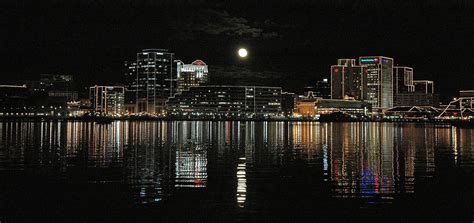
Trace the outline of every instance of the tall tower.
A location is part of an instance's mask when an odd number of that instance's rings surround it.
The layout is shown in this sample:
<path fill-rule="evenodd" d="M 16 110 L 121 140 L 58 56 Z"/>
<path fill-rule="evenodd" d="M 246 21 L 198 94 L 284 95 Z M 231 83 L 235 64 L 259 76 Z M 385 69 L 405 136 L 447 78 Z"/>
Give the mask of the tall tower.
<path fill-rule="evenodd" d="M 158 114 L 165 112 L 165 103 L 167 99 L 175 93 L 177 80 L 176 76 L 176 72 L 173 72 L 173 60 L 174 54 L 165 49 L 145 49 L 136 54 L 136 62 L 126 62 L 128 72 L 126 73 L 127 83 L 127 89 L 126 93 L 127 103 L 134 102 L 135 104 L 135 113 Z"/>
<path fill-rule="evenodd" d="M 367 67 L 367 102 L 371 103 L 374 108 L 389 108 L 393 107 L 394 88 L 393 81 L 393 58 L 386 57 L 382 56 L 365 56 L 359 58 L 360 65 Z"/>
<path fill-rule="evenodd" d="M 394 78 L 393 83 L 394 95 L 398 94 L 399 93 L 405 93 L 414 92 L 413 75 L 413 68 L 409 67 L 401 66 L 394 66 L 394 72 L 393 74 Z"/>
<path fill-rule="evenodd" d="M 331 66 L 331 99 L 343 99 L 348 97 L 363 101 L 367 98 L 367 81 L 365 73 L 366 73 L 366 67 L 362 66 L 356 65 L 355 59 L 339 59 L 337 65 Z"/>

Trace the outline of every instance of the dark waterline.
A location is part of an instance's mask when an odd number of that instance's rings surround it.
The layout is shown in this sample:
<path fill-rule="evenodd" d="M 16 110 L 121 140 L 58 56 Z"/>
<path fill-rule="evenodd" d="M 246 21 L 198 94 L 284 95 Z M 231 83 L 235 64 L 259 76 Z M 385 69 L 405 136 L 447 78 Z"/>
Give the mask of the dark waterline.
<path fill-rule="evenodd" d="M 116 121 L 111 124 L 98 124 L 76 121 L 54 122 L 2 121 L 0 127 L 0 222 L 6 222 L 98 222 L 109 221 L 120 222 L 149 221 L 224 222 L 247 221 L 293 222 L 298 221 L 411 221 L 470 222 L 474 219 L 474 130 L 430 124 L 368 123 L 240 122 L 174 121 Z"/>

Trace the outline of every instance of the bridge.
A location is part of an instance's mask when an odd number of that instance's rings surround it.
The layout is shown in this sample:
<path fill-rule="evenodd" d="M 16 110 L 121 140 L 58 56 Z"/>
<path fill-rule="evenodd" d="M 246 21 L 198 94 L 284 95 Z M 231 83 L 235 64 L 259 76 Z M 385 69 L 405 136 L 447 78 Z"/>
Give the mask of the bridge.
<path fill-rule="evenodd" d="M 456 98 L 448 104 L 448 106 L 436 117 L 439 119 L 455 118 L 456 119 L 473 119 L 474 117 L 474 96 L 469 96 L 465 97 L 462 97 Z"/>

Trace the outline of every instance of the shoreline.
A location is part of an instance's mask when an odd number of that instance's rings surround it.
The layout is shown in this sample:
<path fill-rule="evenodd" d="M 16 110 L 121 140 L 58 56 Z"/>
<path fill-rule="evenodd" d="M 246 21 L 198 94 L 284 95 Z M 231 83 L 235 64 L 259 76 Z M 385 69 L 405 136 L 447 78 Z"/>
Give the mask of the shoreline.
<path fill-rule="evenodd" d="M 15 120 L 38 121 L 85 121 L 101 123 L 105 124 L 114 122 L 115 121 L 243 121 L 266 122 L 317 122 L 321 123 L 338 122 L 373 122 L 396 123 L 416 123 L 439 124 L 450 124 L 456 126 L 460 125 L 470 127 L 474 127 L 474 120 L 450 120 L 428 119 L 424 120 L 408 119 L 350 119 L 343 120 L 339 119 L 325 119 L 325 120 L 297 118 L 214 118 L 187 118 L 165 117 L 89 117 L 62 117 L 40 116 L 2 116 L 0 120 Z"/>

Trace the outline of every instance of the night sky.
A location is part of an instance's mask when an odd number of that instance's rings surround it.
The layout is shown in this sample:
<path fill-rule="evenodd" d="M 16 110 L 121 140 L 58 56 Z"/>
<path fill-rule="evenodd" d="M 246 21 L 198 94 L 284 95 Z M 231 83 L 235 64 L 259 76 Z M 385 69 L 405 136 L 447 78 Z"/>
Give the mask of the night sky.
<path fill-rule="evenodd" d="M 209 65 L 211 82 L 221 84 L 233 83 L 277 85 L 291 91 L 299 91 L 305 86 L 329 75 L 330 65 L 335 64 L 338 58 L 356 58 L 361 55 L 383 55 L 395 58 L 395 64 L 410 66 L 414 68 L 415 79 L 430 79 L 435 81 L 436 90 L 442 95 L 453 96 L 461 89 L 474 88 L 473 72 L 474 68 L 474 0 L 447 1 L 435 0 L 426 1 L 364 0 L 278 1 L 264 0 L 214 1 L 198 0 L 190 1 L 170 0 L 164 1 L 144 0 L 132 1 L 128 0 L 48 1 L 17 1 L 3 0 L 0 4 L 0 23 L 2 31 L 0 37 L 2 81 L 36 78 L 40 73 L 73 74 L 80 85 L 117 83 L 123 76 L 123 61 L 133 59 L 140 48 L 166 48 L 175 53 L 176 58 L 189 63 L 196 59 L 202 59 Z M 249 57 L 244 60 L 237 58 L 236 51 L 240 46 L 249 49 Z"/>

